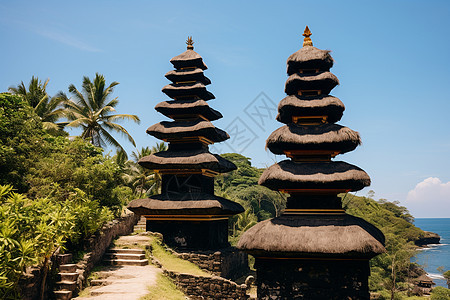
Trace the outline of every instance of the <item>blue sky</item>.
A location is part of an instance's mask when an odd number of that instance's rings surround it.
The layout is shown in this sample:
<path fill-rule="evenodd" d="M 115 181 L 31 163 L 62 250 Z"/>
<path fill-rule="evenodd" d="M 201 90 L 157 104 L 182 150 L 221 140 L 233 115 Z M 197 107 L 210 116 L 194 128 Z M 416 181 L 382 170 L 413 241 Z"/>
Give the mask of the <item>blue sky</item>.
<path fill-rule="evenodd" d="M 157 102 L 169 100 L 160 90 L 168 82 L 163 75 L 173 68 L 168 60 L 184 51 L 186 36 L 193 35 L 196 50 L 210 68 L 205 72 L 212 82 L 208 89 L 217 97 L 208 103 L 223 114 L 224 118 L 214 122 L 216 126 L 227 130 L 233 138 L 227 143 L 215 146 L 214 151 L 225 152 L 237 151 L 251 158 L 254 166 L 263 167 L 285 158 L 264 151 L 265 140 L 271 132 L 282 125 L 275 120 L 274 108 L 284 96 L 287 57 L 301 47 L 304 27 L 310 26 L 314 47 L 331 50 L 335 61 L 332 71 L 341 82 L 331 93 L 341 99 L 346 106 L 343 119 L 338 123 L 360 132 L 364 144 L 353 152 L 336 158 L 360 166 L 372 177 L 372 186 L 356 194 L 365 196 L 370 188 L 376 192 L 375 197 L 398 201 L 407 206 L 416 217 L 450 217 L 450 118 L 450 95 L 444 88 L 450 86 L 450 1 L 440 1 L 255 1 L 6 1 L 0 2 L 0 51 L 1 57 L 0 92 L 23 81 L 27 84 L 33 74 L 42 79 L 51 78 L 47 89 L 52 96 L 72 83 L 79 87 L 83 76 L 93 77 L 97 71 L 106 77 L 107 82 L 119 81 L 113 95 L 119 97 L 118 113 L 137 114 L 142 124 L 123 123 L 136 141 L 138 147 L 155 145 L 156 140 L 146 135 L 145 129 L 166 118 L 153 110 Z M 121 140 L 130 153 L 135 147 Z M 258 108 L 260 116 L 254 115 Z"/>

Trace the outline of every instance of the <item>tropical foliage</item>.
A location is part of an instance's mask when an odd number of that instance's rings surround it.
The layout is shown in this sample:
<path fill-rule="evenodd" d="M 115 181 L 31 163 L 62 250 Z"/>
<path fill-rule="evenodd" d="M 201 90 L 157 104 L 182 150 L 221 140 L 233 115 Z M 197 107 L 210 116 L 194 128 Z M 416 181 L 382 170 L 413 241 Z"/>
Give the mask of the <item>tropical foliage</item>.
<path fill-rule="evenodd" d="M 0 240 L 0 299 L 21 299 L 16 285 L 25 268 L 33 265 L 41 267 L 43 279 L 41 286 L 45 287 L 45 278 L 50 265 L 50 258 L 56 252 L 65 250 L 76 251 L 83 248 L 83 241 L 115 216 L 119 216 L 123 207 L 132 197 L 132 190 L 123 184 L 121 169 L 113 158 L 101 155 L 103 150 L 80 138 L 71 141 L 65 137 L 50 135 L 43 130 L 42 122 L 35 112 L 22 97 L 5 93 L 0 95 Z"/>
<path fill-rule="evenodd" d="M 47 94 L 46 89 L 49 79 L 47 79 L 43 84 L 38 77 L 33 76 L 27 88 L 23 82 L 23 81 L 16 87 L 13 86 L 9 88 L 9 92 L 20 96 L 32 107 L 43 123 L 43 127 L 47 130 L 51 130 L 54 132 L 60 131 L 64 125 L 64 123 L 55 123 L 64 116 L 65 112 L 63 106 L 65 99 L 57 96 L 55 97 L 51 97 Z"/>
<path fill-rule="evenodd" d="M 160 192 L 162 179 L 160 174 L 152 170 L 144 168 L 138 164 L 139 159 L 144 157 L 158 152 L 167 150 L 167 147 L 163 141 L 155 146 L 151 147 L 142 147 L 140 151 L 139 150 L 133 151 L 131 155 L 133 160 L 122 163 L 124 164 L 122 177 L 126 184 L 132 189 L 134 194 L 137 198 L 141 198 L 145 195 L 151 195 L 156 194 Z M 118 153 L 118 157 L 122 154 Z"/>
<path fill-rule="evenodd" d="M 59 94 L 58 98 L 65 99 L 65 103 L 66 109 L 65 113 L 69 123 L 65 126 L 72 127 L 80 127 L 82 131 L 81 137 L 85 139 L 90 139 L 93 145 L 100 147 L 104 147 L 108 144 L 124 151 L 119 142 L 112 136 L 110 132 L 119 133 L 125 137 L 135 146 L 134 140 L 125 128 L 114 122 L 122 120 L 130 120 L 139 123 L 139 119 L 136 115 L 126 114 L 114 114 L 115 108 L 119 103 L 117 97 L 110 100 L 110 96 L 118 82 L 112 82 L 108 87 L 103 75 L 97 73 L 93 81 L 86 76 L 83 77 L 82 88 L 80 92 L 72 83 L 68 89 L 72 97 L 70 100 L 63 92 Z"/>

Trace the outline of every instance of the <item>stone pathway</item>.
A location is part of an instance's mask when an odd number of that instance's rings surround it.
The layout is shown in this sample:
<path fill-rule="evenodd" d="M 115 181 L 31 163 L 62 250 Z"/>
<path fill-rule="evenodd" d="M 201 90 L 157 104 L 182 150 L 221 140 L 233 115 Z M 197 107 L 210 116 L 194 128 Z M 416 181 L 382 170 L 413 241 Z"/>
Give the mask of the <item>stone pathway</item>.
<path fill-rule="evenodd" d="M 144 266 L 106 266 L 100 271 L 96 272 L 98 279 L 92 281 L 92 284 L 99 284 L 99 286 L 92 286 L 83 291 L 82 294 L 89 294 L 86 296 L 80 296 L 74 299 L 82 300 L 87 299 L 98 300 L 102 299 L 115 300 L 136 300 L 148 293 L 148 287 L 156 284 L 157 275 L 162 270 L 152 265 Z M 150 237 L 139 235 L 121 236 L 115 243 L 115 247 L 122 247 L 133 248 L 147 244 Z"/>
<path fill-rule="evenodd" d="M 108 270 L 98 272 L 99 276 L 105 281 L 106 285 L 100 286 L 93 286 L 88 289 L 90 295 L 88 296 L 73 298 L 78 300 L 87 299 L 98 300 L 102 299 L 115 300 L 136 300 L 145 295 L 148 294 L 148 287 L 156 284 L 157 274 L 162 271 L 153 265 L 148 265 L 146 266 L 131 266 L 109 267 Z"/>

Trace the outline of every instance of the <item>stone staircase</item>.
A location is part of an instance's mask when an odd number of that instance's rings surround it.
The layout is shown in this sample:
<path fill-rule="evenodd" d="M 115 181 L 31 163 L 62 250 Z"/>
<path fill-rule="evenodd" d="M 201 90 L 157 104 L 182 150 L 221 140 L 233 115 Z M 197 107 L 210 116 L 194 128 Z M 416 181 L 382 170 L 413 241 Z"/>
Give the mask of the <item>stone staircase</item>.
<path fill-rule="evenodd" d="M 146 231 L 146 219 L 143 215 L 139 220 L 137 224 L 134 226 L 134 230 L 135 232 L 138 231 L 138 232 L 141 231 Z"/>
<path fill-rule="evenodd" d="M 148 261 L 145 257 L 145 251 L 141 249 L 124 249 L 114 248 L 107 251 L 104 256 L 104 263 L 109 265 L 122 266 L 141 266 L 148 265 Z"/>
<path fill-rule="evenodd" d="M 77 287 L 77 281 L 79 274 L 75 271 L 77 270 L 77 266 L 71 263 L 72 259 L 72 254 L 61 254 L 57 256 L 57 262 L 59 270 L 58 276 L 60 281 L 56 282 L 56 288 L 54 291 L 55 298 L 58 300 L 67 300 L 72 298 L 73 294 Z"/>

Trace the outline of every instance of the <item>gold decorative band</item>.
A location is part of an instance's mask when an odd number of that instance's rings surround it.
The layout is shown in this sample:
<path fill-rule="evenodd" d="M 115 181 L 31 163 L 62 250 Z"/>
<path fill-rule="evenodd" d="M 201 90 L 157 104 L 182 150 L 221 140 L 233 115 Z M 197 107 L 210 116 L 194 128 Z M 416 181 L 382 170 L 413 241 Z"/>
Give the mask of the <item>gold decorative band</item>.
<path fill-rule="evenodd" d="M 220 215 L 222 216 L 214 215 L 145 215 L 143 216 L 147 219 L 145 220 L 166 221 L 209 221 L 224 220 L 228 220 L 229 215 Z"/>
<path fill-rule="evenodd" d="M 207 169 L 201 169 L 197 170 L 187 169 L 161 169 L 157 170 L 153 170 L 156 172 L 162 175 L 187 175 L 200 174 L 205 176 L 212 177 L 216 176 L 220 173 Z"/>

